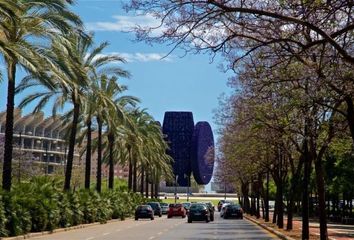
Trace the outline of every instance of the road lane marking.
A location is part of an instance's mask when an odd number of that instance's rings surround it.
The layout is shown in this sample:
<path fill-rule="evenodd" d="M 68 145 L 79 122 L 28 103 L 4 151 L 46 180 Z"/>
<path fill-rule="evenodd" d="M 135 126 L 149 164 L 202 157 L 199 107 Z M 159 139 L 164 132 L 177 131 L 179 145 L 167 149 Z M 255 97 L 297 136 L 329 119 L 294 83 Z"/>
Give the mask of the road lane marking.
<path fill-rule="evenodd" d="M 155 238 L 156 237 L 152 236 L 148 239 L 150 240 Z"/>
<path fill-rule="evenodd" d="M 110 234 L 110 232 L 105 232 L 107 233 L 104 233 L 101 235 L 105 236 Z"/>
<path fill-rule="evenodd" d="M 84 239 L 86 240 L 91 240 L 95 238 L 93 237 L 89 237 L 89 238 Z"/>
<path fill-rule="evenodd" d="M 122 231 L 121 230 L 121 229 L 117 229 L 116 232 Z"/>

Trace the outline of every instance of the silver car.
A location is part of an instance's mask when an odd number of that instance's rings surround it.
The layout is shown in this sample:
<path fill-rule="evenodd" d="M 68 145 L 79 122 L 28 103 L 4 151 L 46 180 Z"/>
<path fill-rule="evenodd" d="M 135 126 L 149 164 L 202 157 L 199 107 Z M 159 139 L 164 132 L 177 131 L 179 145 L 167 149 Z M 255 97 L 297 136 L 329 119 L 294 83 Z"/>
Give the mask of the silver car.
<path fill-rule="evenodd" d="M 231 204 L 230 202 L 225 202 L 227 203 L 223 203 L 220 211 L 220 217 L 223 217 L 225 211 L 225 207 Z"/>
<path fill-rule="evenodd" d="M 160 203 L 162 214 L 167 214 L 169 209 L 169 204 L 167 203 Z"/>

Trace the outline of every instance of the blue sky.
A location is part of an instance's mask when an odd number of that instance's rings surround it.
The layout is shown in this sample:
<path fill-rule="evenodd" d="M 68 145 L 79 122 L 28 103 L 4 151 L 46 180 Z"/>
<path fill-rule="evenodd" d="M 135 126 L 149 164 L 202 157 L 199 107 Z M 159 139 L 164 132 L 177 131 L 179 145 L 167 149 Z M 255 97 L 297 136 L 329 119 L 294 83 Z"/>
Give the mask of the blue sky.
<path fill-rule="evenodd" d="M 121 66 L 131 72 L 132 78 L 128 80 L 122 79 L 123 83 L 127 85 L 129 89 L 128 93 L 140 98 L 142 107 L 146 108 L 156 119 L 162 122 L 164 111 L 193 111 L 195 121 L 208 121 L 215 128 L 212 111 L 218 106 L 218 97 L 222 92 L 230 92 L 226 85 L 228 74 L 221 72 L 217 66 L 222 62 L 217 58 L 210 64 L 210 55 L 195 55 L 189 54 L 182 58 L 183 52 L 177 50 L 166 58 L 161 60 L 173 47 L 155 44 L 151 46 L 141 42 L 134 41 L 134 34 L 125 32 L 136 24 L 155 25 L 159 23 L 150 16 L 136 16 L 126 13 L 122 8 L 121 0 L 77 0 L 73 10 L 80 15 L 87 29 L 95 32 L 95 40 L 97 44 L 107 40 L 110 44 L 105 54 L 117 53 L 126 58 L 128 62 Z M 0 84 L 0 111 L 4 111 L 6 106 L 6 78 Z M 5 69 L 1 60 L 0 69 L 5 75 Z M 31 112 L 32 108 L 24 109 L 25 113 Z M 21 98 L 20 94 L 16 99 L 17 104 Z M 20 81 L 21 75 L 20 73 L 16 82 Z"/>
<path fill-rule="evenodd" d="M 162 122 L 165 111 L 192 111 L 195 123 L 199 121 L 208 121 L 211 125 L 216 136 L 215 125 L 213 121 L 213 110 L 217 108 L 220 94 L 231 91 L 226 86 L 227 79 L 231 73 L 224 73 L 219 70 L 218 66 L 221 62 L 218 58 L 211 64 L 209 55 L 187 55 L 182 58 L 183 53 L 177 50 L 167 57 L 161 60 L 173 47 L 154 44 L 152 47 L 144 43 L 134 41 L 134 34 L 126 32 L 136 24 L 155 25 L 159 23 L 150 16 L 136 16 L 128 14 L 124 11 L 120 0 L 77 0 L 73 9 L 83 20 L 87 29 L 95 32 L 95 40 L 97 44 L 107 40 L 110 44 L 105 54 L 117 53 L 126 58 L 127 63 L 121 66 L 132 73 L 132 79 L 122 81 L 129 89 L 127 93 L 141 98 L 141 108 L 147 108 L 149 113 L 153 115 L 155 119 Z M 0 111 L 4 111 L 6 106 L 6 83 L 5 79 L 0 85 L 1 92 L 0 97 Z M 24 109 L 25 114 L 33 109 Z M 0 65 L 0 70 L 4 73 L 4 68 Z M 21 96 L 16 96 L 17 104 Z"/>

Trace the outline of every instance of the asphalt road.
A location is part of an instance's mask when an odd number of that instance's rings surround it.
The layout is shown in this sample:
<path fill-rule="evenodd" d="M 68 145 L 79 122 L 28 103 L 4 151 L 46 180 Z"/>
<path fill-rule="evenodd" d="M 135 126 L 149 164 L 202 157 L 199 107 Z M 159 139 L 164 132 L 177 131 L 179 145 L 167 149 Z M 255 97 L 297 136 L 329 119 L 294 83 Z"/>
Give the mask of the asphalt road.
<path fill-rule="evenodd" d="M 227 220 L 221 219 L 218 212 L 215 212 L 215 221 L 210 223 L 200 222 L 187 223 L 187 219 L 175 218 L 167 219 L 166 214 L 160 218 L 156 216 L 154 221 L 144 220 L 135 221 L 131 219 L 124 221 L 117 221 L 106 224 L 98 225 L 80 229 L 61 232 L 34 238 L 32 239 L 61 240 L 147 240 L 213 240 L 218 239 L 222 240 L 247 239 L 262 240 L 279 239 L 252 223 L 244 219 L 242 220 L 237 219 Z"/>

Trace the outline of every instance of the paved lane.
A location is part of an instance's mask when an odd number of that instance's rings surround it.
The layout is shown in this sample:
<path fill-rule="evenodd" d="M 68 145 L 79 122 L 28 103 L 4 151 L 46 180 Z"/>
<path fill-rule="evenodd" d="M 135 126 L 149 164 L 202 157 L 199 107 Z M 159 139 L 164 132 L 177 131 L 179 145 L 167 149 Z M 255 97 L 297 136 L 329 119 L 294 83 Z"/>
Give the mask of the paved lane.
<path fill-rule="evenodd" d="M 98 225 L 86 228 L 51 234 L 32 239 L 61 240 L 135 240 L 213 240 L 217 239 L 224 240 L 246 239 L 263 240 L 277 239 L 277 238 L 247 220 L 225 220 L 220 218 L 218 211 L 215 214 L 215 221 L 210 223 L 200 222 L 187 223 L 187 218 L 184 219 L 178 218 L 167 219 L 166 214 L 162 218 L 156 217 L 154 221 L 144 220 L 135 221 L 131 219 L 122 222 L 120 221 L 108 223 L 109 224 Z"/>
<path fill-rule="evenodd" d="M 219 212 L 215 212 L 215 221 L 210 223 L 200 222 L 187 223 L 185 222 L 167 233 L 159 238 L 157 239 L 166 240 L 164 239 L 173 240 L 181 240 L 179 239 L 188 240 L 216 240 L 214 239 L 223 240 L 238 240 L 245 239 L 264 240 L 279 239 L 265 231 L 252 223 L 246 220 L 233 219 L 229 219 L 225 220 L 219 217 Z"/>

